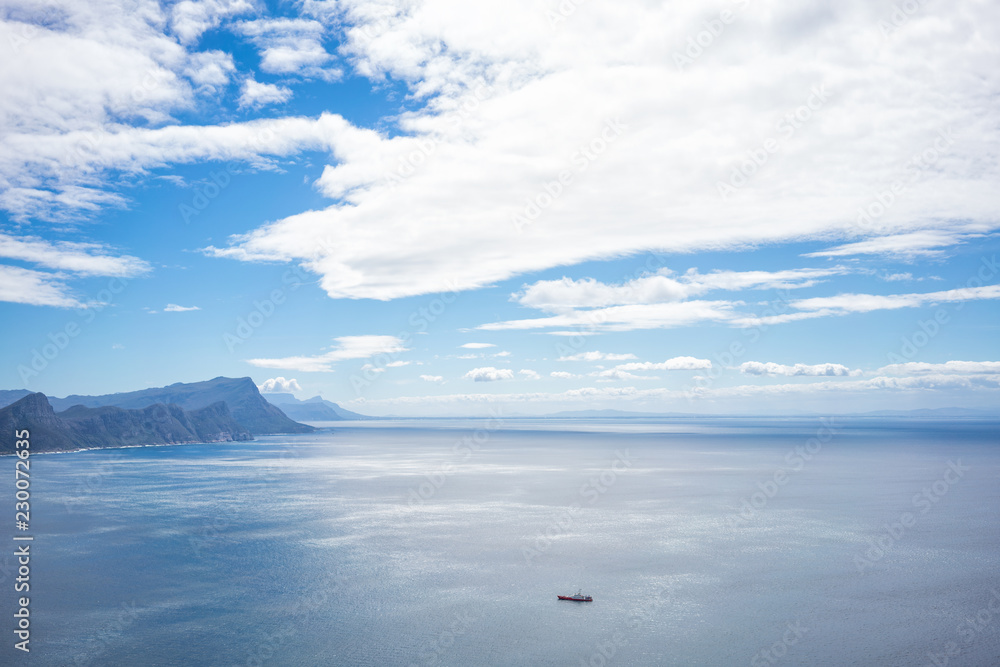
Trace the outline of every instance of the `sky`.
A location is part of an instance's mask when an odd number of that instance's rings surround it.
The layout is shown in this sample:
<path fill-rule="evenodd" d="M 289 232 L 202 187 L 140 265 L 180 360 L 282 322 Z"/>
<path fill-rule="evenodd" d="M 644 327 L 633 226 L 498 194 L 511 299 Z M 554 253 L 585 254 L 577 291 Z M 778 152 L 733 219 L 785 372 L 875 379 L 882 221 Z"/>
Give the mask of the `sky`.
<path fill-rule="evenodd" d="M 990 0 L 937 3 L 913 0 L 655 2 L 559 0 L 450 1 L 0 0 L 0 388 L 26 388 L 55 396 L 110 393 L 225 376 L 253 378 L 263 391 L 323 397 L 363 414 L 413 416 L 513 415 L 596 409 L 720 414 L 818 414 L 951 407 L 997 409 L 1000 396 L 1000 206 L 1000 6 Z"/>

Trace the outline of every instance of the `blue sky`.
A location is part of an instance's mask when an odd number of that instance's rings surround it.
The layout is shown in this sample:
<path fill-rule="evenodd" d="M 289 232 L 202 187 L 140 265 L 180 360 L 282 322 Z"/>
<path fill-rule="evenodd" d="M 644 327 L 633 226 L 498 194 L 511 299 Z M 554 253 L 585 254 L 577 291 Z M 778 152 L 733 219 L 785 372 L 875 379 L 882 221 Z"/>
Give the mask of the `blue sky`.
<path fill-rule="evenodd" d="M 246 0 L 9 2 L 0 7 L 0 287 L 2 386 L 56 394 L 115 392 L 220 376 L 250 376 L 265 390 L 318 395 L 371 415 L 479 415 L 499 405 L 509 414 L 602 408 L 659 412 L 825 413 L 955 406 L 994 408 L 1000 391 L 998 224 L 997 50 L 1000 10 L 987 3 L 921 4 L 737 1 L 708 3 L 454 2 L 253 2 Z"/>

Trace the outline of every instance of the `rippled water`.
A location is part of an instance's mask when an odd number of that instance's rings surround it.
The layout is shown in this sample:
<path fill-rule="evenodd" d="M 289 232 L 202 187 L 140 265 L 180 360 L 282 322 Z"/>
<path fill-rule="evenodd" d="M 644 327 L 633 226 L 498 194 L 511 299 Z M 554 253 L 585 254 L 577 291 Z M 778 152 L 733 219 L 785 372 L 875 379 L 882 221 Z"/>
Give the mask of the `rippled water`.
<path fill-rule="evenodd" d="M 1000 665 L 1000 428 L 996 423 L 887 423 L 864 420 L 835 422 L 828 430 L 817 419 L 636 422 L 457 421 L 355 424 L 304 436 L 267 437 L 244 443 L 92 451 L 33 457 L 32 654 L 12 650 L 12 619 L 5 622 L 0 662 L 46 665 L 927 665 L 953 641 L 960 653 L 948 657 L 948 665 Z M 13 604 L 11 547 L 0 560 L 0 602 L 9 620 Z M 3 495 L 12 499 L 13 459 L 3 458 Z M 555 596 L 584 588 L 594 603 L 559 602 Z M 12 515 L 3 530 L 10 546 Z"/>

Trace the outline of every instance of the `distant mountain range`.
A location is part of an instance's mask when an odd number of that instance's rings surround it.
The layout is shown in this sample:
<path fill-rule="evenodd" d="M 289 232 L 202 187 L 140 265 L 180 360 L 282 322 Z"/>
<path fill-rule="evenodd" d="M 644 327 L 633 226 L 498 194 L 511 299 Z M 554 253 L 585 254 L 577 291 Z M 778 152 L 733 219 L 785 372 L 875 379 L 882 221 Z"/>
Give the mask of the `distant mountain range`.
<path fill-rule="evenodd" d="M 28 429 L 43 435 L 45 442 L 33 443 L 33 449 L 44 451 L 103 446 L 115 447 L 133 444 L 164 444 L 186 442 L 203 442 L 252 439 L 253 435 L 313 432 L 314 427 L 291 420 L 281 409 L 264 399 L 251 379 L 219 377 L 205 382 L 173 384 L 167 387 L 97 396 L 72 395 L 65 398 L 51 398 L 25 390 L 0 390 L 0 422 L 3 428 Z M 0 445 L 0 452 L 12 450 L 8 435 L 4 435 Z"/>
<path fill-rule="evenodd" d="M 226 403 L 220 401 L 199 409 L 188 411 L 176 405 L 155 404 L 138 409 L 128 409 L 112 406 L 91 408 L 77 405 L 57 414 L 43 393 L 30 393 L 0 410 L 0 432 L 6 435 L 0 439 L 0 453 L 15 453 L 14 431 L 27 429 L 32 452 L 73 450 L 87 448 L 252 440 L 251 432 L 234 419 Z"/>
<path fill-rule="evenodd" d="M 566 411 L 534 416 L 539 419 L 600 419 L 679 418 L 746 417 L 793 416 L 798 417 L 809 417 L 817 415 L 810 413 L 798 413 L 783 415 L 714 414 L 694 413 L 657 413 L 633 412 L 610 409 L 593 410 Z M 947 407 L 945 408 L 902 410 L 885 410 L 860 413 L 849 413 L 838 416 L 863 417 L 894 417 L 939 419 L 952 418 L 993 418 L 1000 417 L 1000 410 Z"/>
<path fill-rule="evenodd" d="M 261 394 L 268 401 L 277 407 L 285 414 L 292 419 L 306 421 L 330 421 L 367 420 L 373 418 L 347 410 L 332 402 L 325 400 L 318 396 L 305 400 L 299 400 L 289 393 Z"/>

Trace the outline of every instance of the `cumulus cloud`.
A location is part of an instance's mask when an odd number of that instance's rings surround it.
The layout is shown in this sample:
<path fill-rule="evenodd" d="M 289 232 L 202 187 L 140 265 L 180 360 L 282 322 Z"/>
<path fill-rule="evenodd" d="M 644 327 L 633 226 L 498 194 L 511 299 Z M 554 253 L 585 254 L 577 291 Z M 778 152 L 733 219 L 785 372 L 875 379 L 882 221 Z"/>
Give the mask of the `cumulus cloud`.
<path fill-rule="evenodd" d="M 562 371 L 554 371 L 550 373 L 550 377 L 561 379 L 572 379 L 580 377 L 579 375 L 568 372 Z"/>
<path fill-rule="evenodd" d="M 799 363 L 792 365 L 784 365 L 773 362 L 763 362 L 749 361 L 741 364 L 739 368 L 741 373 L 749 375 L 788 376 L 854 376 L 859 375 L 863 372 L 859 370 L 852 370 L 842 364 L 828 363 L 811 365 Z"/>
<path fill-rule="evenodd" d="M 301 387 L 296 379 L 289 379 L 280 376 L 268 379 L 258 386 L 260 393 L 290 393 L 302 391 Z"/>
<path fill-rule="evenodd" d="M 461 348 L 470 349 L 482 349 L 496 347 L 496 345 L 488 343 L 466 343 L 460 346 Z"/>
<path fill-rule="evenodd" d="M 433 375 L 421 374 L 419 379 L 429 382 L 441 382 L 444 380 L 443 376 Z"/>
<path fill-rule="evenodd" d="M 520 274 L 652 250 L 672 253 L 811 240 L 837 245 L 825 253 L 940 250 L 947 234 L 970 235 L 995 231 L 999 133 L 992 102 L 1000 88 L 1000 73 L 990 65 L 996 24 L 989 3 L 924 5 L 893 37 L 891 49 L 877 27 L 887 6 L 854 0 L 821 10 L 794 3 L 740 7 L 740 29 L 715 42 L 695 63 L 679 65 L 673 55 L 704 28 L 704 8 L 694 3 L 652 4 L 636 0 L 589 6 L 554 31 L 537 4 L 490 0 L 464 5 L 420 1 L 386 9 L 361 0 L 302 5 L 318 19 L 251 18 L 234 29 L 258 48 L 264 72 L 290 77 L 334 77 L 339 74 L 324 44 L 335 40 L 356 75 L 407 85 L 411 101 L 387 131 L 371 132 L 330 114 L 316 119 L 279 118 L 196 128 L 177 120 L 198 104 L 198 91 L 232 74 L 221 57 L 200 67 L 189 51 L 205 31 L 252 12 L 249 1 L 185 0 L 167 8 L 151 0 L 63 3 L 56 22 L 36 3 L 12 0 L 0 26 L 0 43 L 17 42 L 0 75 L 0 206 L 17 219 L 58 218 L 61 211 L 79 215 L 128 204 L 119 186 L 102 177 L 200 161 L 239 160 L 265 167 L 273 157 L 325 150 L 328 164 L 315 184 L 330 204 L 273 221 L 249 220 L 250 229 L 209 252 L 239 260 L 297 262 L 319 276 L 319 284 L 331 297 L 384 299 L 479 288 Z M 685 276 L 664 272 L 629 287 L 638 297 L 598 284 L 569 284 L 569 298 L 612 316 L 611 330 L 734 321 L 735 300 L 690 301 L 700 289 L 756 289 L 721 275 Z M 587 314 L 561 312 L 567 302 L 557 284 L 524 292 L 534 305 L 559 317 L 505 328 L 587 328 Z M 900 180 L 904 193 L 878 216 L 877 230 L 859 220 L 858 209 Z M 781 147 L 763 168 L 733 184 L 748 156 L 771 138 Z M 806 128 L 790 133 L 786 118 L 805 108 Z M 399 164 L 415 154 L 428 158 L 403 177 Z M 554 200 L 546 190 L 564 171 L 570 178 Z M 790 289 L 825 277 L 790 276 Z M 252 143 L 267 130 L 277 146 Z M 968 39 L 970 24 L 983 38 Z M 937 155 L 914 166 L 914 157 Z"/>
<path fill-rule="evenodd" d="M 370 358 L 380 354 L 394 355 L 409 350 L 405 346 L 403 340 L 395 336 L 379 335 L 360 335 L 358 336 L 347 336 L 335 338 L 336 346 L 328 352 L 313 356 L 299 356 L 280 358 L 261 358 L 247 360 L 253 365 L 264 368 L 275 368 L 297 370 L 301 372 L 325 372 L 333 370 L 333 364 L 342 360 Z M 385 370 L 381 366 L 378 370 Z"/>
<path fill-rule="evenodd" d="M 466 373 L 464 379 L 471 379 L 477 382 L 487 382 L 514 379 L 514 373 L 509 369 L 499 369 L 492 367 L 483 367 L 473 369 Z"/>
<path fill-rule="evenodd" d="M 254 4 L 248 0 L 183 0 L 173 5 L 171 13 L 171 27 L 173 31 L 183 43 L 192 43 L 197 41 L 204 32 L 219 25 L 223 19 L 254 11 Z"/>
<path fill-rule="evenodd" d="M 188 306 L 186 307 L 171 303 L 164 307 L 163 312 L 180 312 L 195 311 L 200 310 L 200 307 L 194 306 Z"/>
<path fill-rule="evenodd" d="M 749 289 L 795 289 L 809 287 L 826 278 L 847 273 L 847 268 L 839 266 L 823 269 L 796 269 L 772 272 L 764 271 L 714 271 L 703 275 L 694 268 L 679 276 L 668 269 L 662 269 L 654 275 L 648 275 L 617 284 L 609 284 L 590 278 L 575 280 L 567 278 L 536 282 L 511 297 L 521 305 L 552 312 L 561 312 L 571 309 L 659 303 L 681 301 L 715 290 L 737 291 Z"/>
<path fill-rule="evenodd" d="M 243 107 L 258 107 L 287 102 L 292 96 L 292 91 L 286 87 L 265 83 L 258 82 L 251 77 L 244 81 L 239 104 Z"/>
<path fill-rule="evenodd" d="M 541 379 L 540 374 L 533 370 L 529 369 L 522 369 L 517 372 L 525 379 L 530 380 L 536 380 Z"/>
<path fill-rule="evenodd" d="M 739 398 L 820 394 L 862 395 L 868 393 L 912 393 L 961 391 L 994 392 L 1000 390 L 1000 375 L 975 376 L 930 375 L 921 377 L 891 378 L 882 376 L 863 380 L 847 380 L 768 385 L 743 385 L 728 387 L 703 387 L 687 390 L 674 390 L 663 388 L 640 389 L 630 386 L 583 387 L 562 392 L 531 392 L 496 394 L 482 394 L 468 393 L 445 395 L 414 396 L 364 400 L 366 404 L 393 404 L 408 405 L 498 403 L 580 402 L 592 405 L 599 401 L 653 401 L 659 404 L 667 400 L 683 401 L 682 405 L 690 406 L 689 400 L 710 400 L 720 398 Z"/>
<path fill-rule="evenodd" d="M 323 69 L 334 57 L 327 52 L 322 43 L 326 28 L 318 21 L 306 19 L 269 18 L 242 22 L 236 26 L 237 31 L 248 37 L 259 48 L 261 59 L 261 69 L 266 72 L 276 74 L 297 74 L 322 78 L 331 81 L 340 78 L 342 72 L 335 68 Z"/>
<path fill-rule="evenodd" d="M 672 358 L 662 362 L 639 362 L 616 365 L 615 369 L 623 371 L 646 370 L 696 370 L 711 369 L 712 365 L 711 361 L 706 359 L 700 359 L 688 356 L 681 356 Z"/>
<path fill-rule="evenodd" d="M 886 6 L 851 0 L 831 10 L 804 10 L 802 4 L 752 5 L 740 10 L 740 27 L 695 62 L 680 68 L 672 56 L 703 28 L 704 8 L 695 4 L 652 5 L 638 0 L 590 7 L 559 26 L 557 37 L 537 6 L 484 1 L 466 8 L 434 2 L 410 4 L 395 12 L 373 11 L 367 2 L 338 2 L 344 29 L 343 53 L 361 75 L 405 81 L 413 97 L 428 103 L 400 118 L 400 132 L 382 136 L 369 150 L 340 152 L 316 184 L 333 203 L 265 225 L 230 246 L 246 255 L 308 262 L 331 297 L 388 299 L 441 291 L 450 277 L 453 289 L 474 289 L 524 273 L 649 250 L 680 252 L 812 239 L 852 241 L 873 230 L 858 224 L 858 208 L 899 179 L 906 189 L 877 221 L 881 236 L 898 236 L 921 230 L 979 232 L 996 228 L 995 186 L 1000 168 L 993 159 L 1000 136 L 989 99 L 1000 87 L 1000 74 L 987 66 L 990 40 L 966 39 L 964 25 L 993 26 L 990 8 L 939 4 L 912 15 L 889 49 L 877 26 Z M 720 195 L 753 151 L 772 138 L 780 147 L 765 166 Z M 425 145 L 433 145 L 433 154 L 404 178 L 396 172 L 401 161 Z M 545 188 L 564 170 L 571 178 L 549 205 Z M 336 229 L 338 242 L 317 259 L 314 243 Z M 795 132 L 783 119 L 805 108 L 807 128 Z M 915 169 L 911 158 L 932 149 L 940 159 Z M 455 123 L 455 113 L 467 99 L 476 99 L 475 112 Z M 660 279 L 647 285 L 669 299 L 675 285 Z M 974 71 L 975 85 L 950 73 Z M 759 81 L 774 83 L 762 96 Z M 821 102 L 813 113 L 804 104 Z"/>
<path fill-rule="evenodd" d="M 228 84 L 230 78 L 236 70 L 232 55 L 218 50 L 193 53 L 189 56 L 188 63 L 183 73 L 196 85 L 203 89 L 207 93 L 215 93 Z"/>

